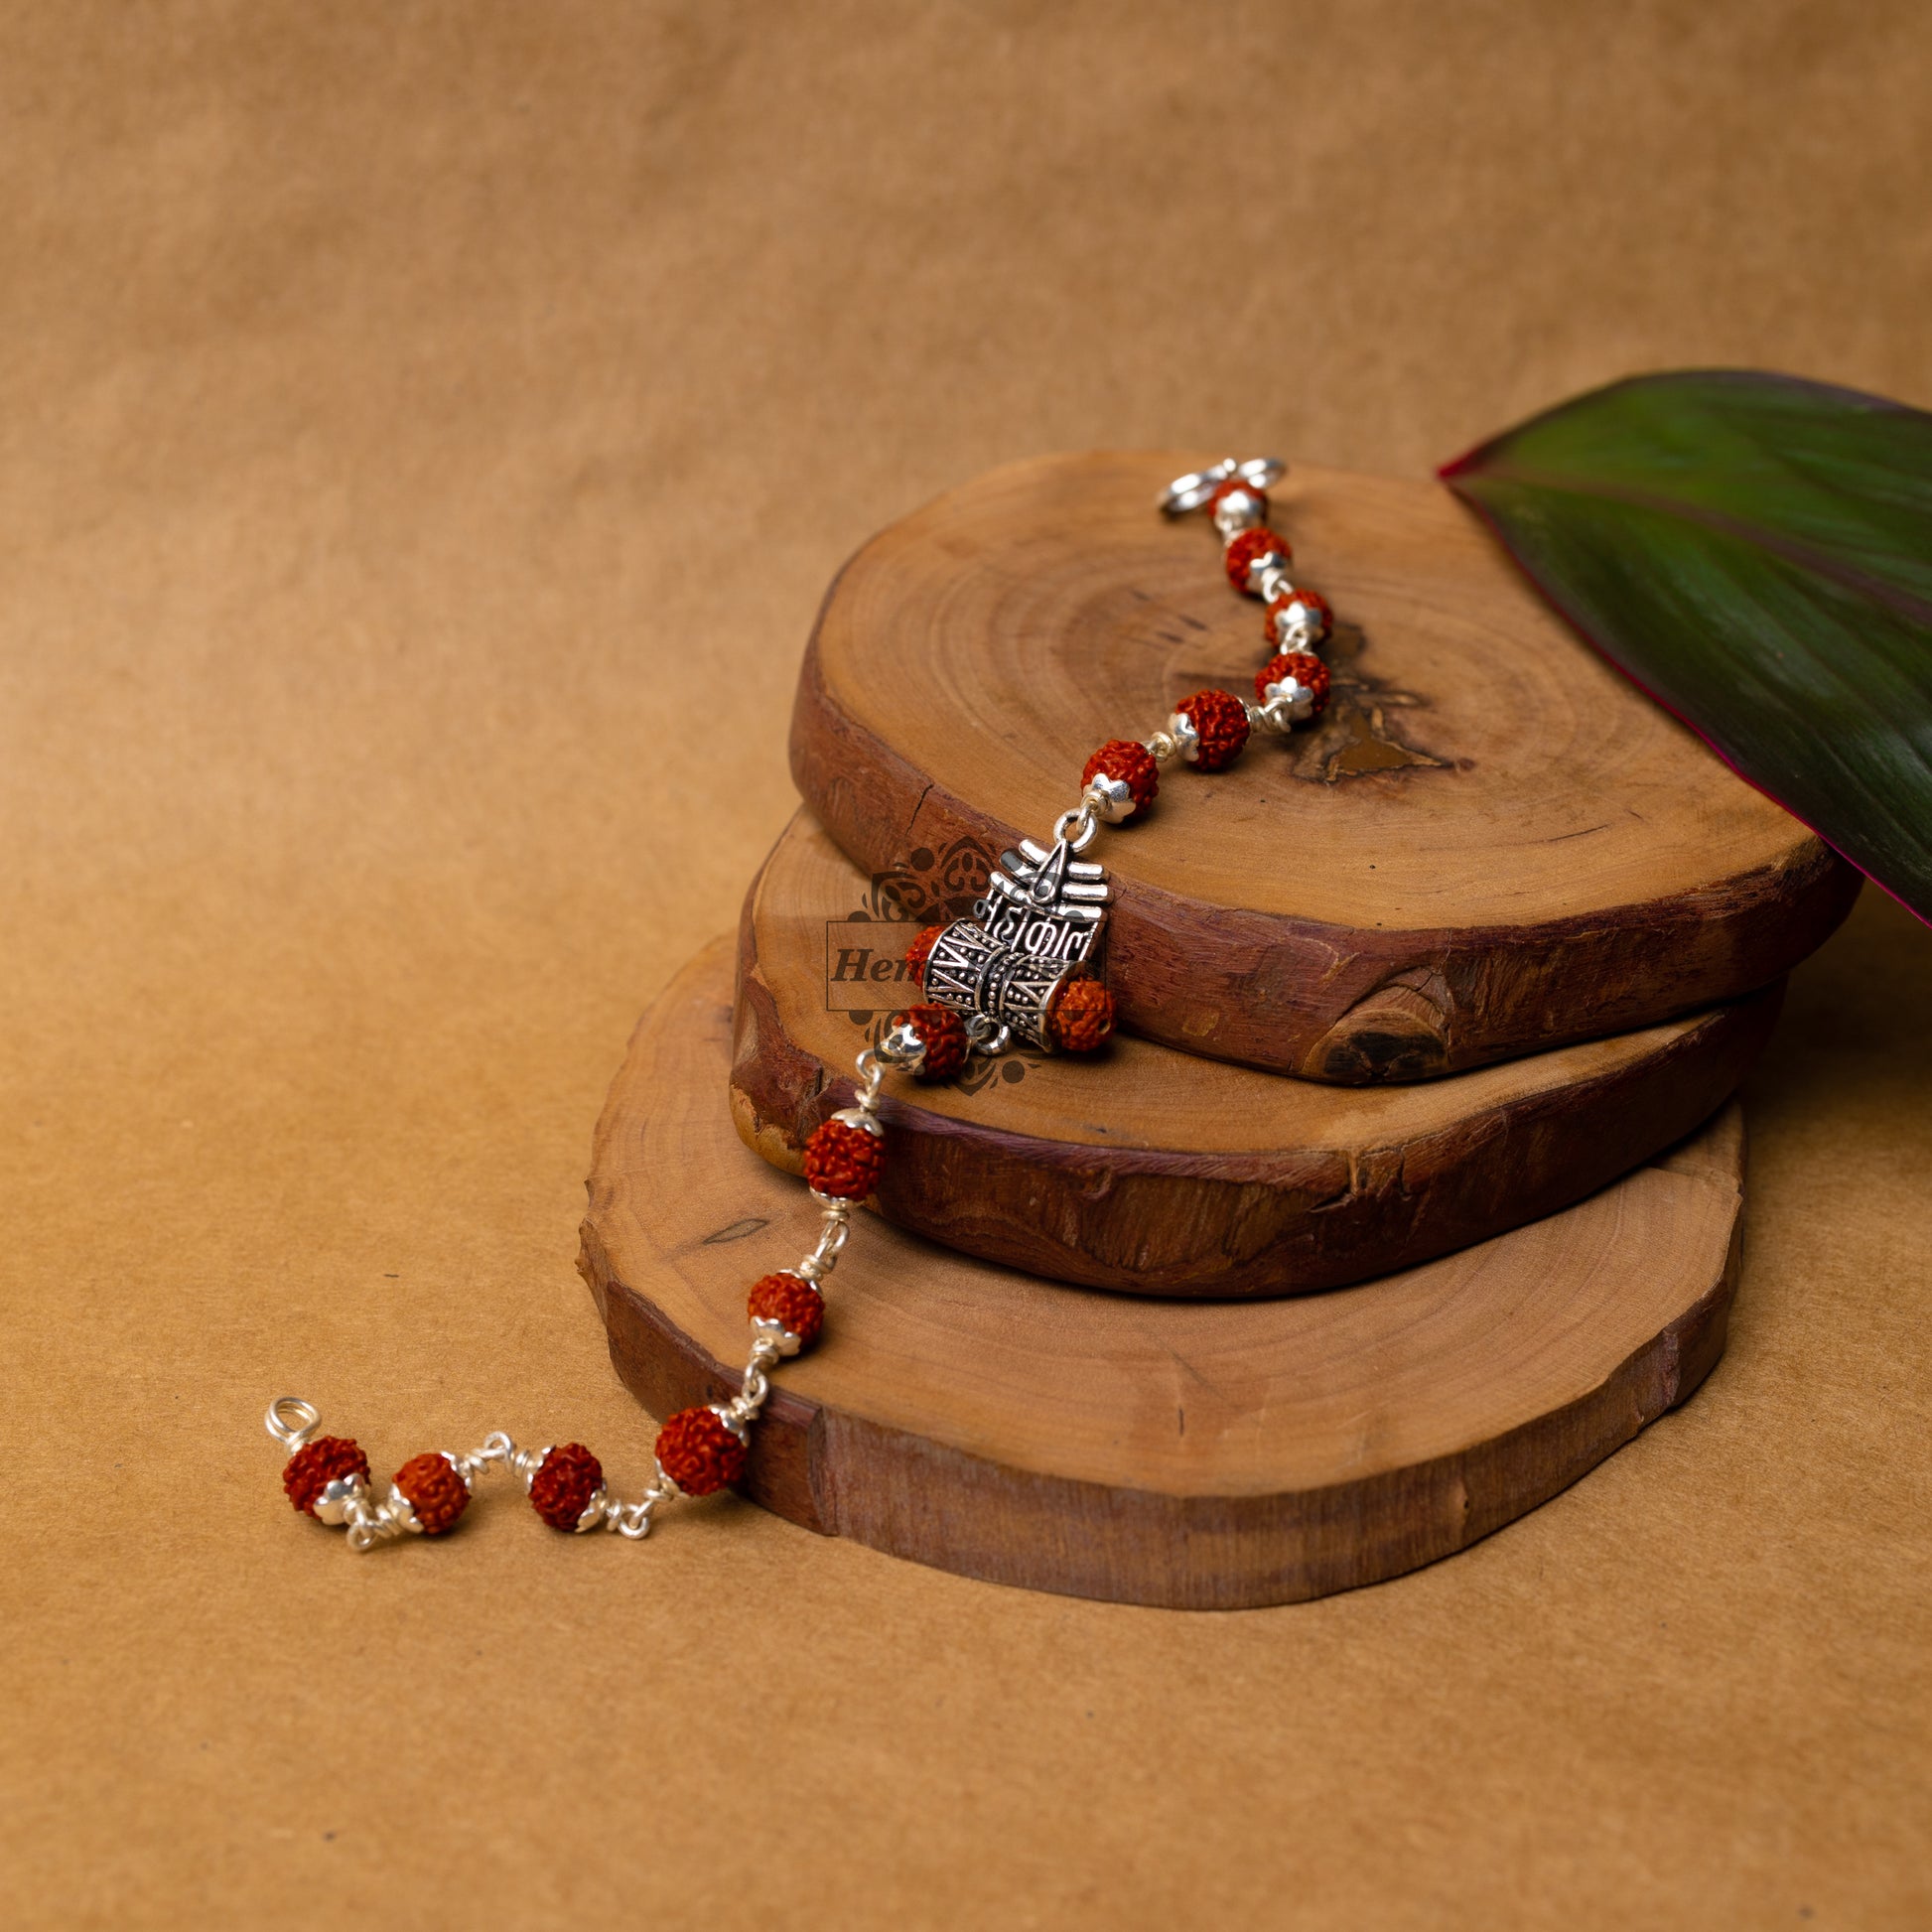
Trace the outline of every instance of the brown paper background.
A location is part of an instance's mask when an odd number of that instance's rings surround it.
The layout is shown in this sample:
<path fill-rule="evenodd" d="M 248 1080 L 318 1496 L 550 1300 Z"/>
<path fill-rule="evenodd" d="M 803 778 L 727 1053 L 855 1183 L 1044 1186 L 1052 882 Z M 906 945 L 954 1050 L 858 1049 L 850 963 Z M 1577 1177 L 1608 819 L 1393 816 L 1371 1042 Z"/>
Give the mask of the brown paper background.
<path fill-rule="evenodd" d="M 1181 1616 L 994 1589 L 817 1539 L 735 1501 L 686 1513 L 650 1545 L 561 1544 L 501 1498 L 448 1544 L 359 1561 L 286 1510 L 259 1411 L 280 1390 L 308 1392 L 383 1465 L 497 1424 L 532 1440 L 584 1437 L 634 1486 L 648 1446 L 571 1264 L 591 1125 L 635 1014 L 685 955 L 722 926 L 791 805 L 782 745 L 795 660 L 829 573 L 879 523 L 990 463 L 1056 448 L 1224 444 L 1411 474 L 1577 388 L 1650 365 L 1768 363 L 1932 403 L 1932 26 L 1917 5 L 742 6 L 344 0 L 135 8 L 65 0 L 0 20 L 0 1068 L 4 1068 L 4 1717 L 0 1896 L 17 1927 L 240 1926 L 1922 1926 L 1932 1919 L 1926 1327 L 1932 938 L 1875 895 L 1798 980 L 1776 1044 L 1753 1084 L 1748 1255 L 1728 1357 L 1700 1396 L 1575 1489 L 1463 1557 L 1386 1587 L 1276 1612 Z"/>

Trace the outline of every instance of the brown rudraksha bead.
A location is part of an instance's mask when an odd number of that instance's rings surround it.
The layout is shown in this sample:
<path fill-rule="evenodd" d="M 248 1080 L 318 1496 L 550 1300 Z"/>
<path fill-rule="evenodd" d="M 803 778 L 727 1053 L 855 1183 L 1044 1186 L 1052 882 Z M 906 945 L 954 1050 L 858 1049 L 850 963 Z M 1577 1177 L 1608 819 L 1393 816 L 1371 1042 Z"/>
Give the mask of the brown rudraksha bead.
<path fill-rule="evenodd" d="M 570 1443 L 550 1449 L 531 1480 L 528 1493 L 533 1508 L 543 1521 L 558 1530 L 575 1531 L 586 1509 L 605 1484 L 600 1460 L 585 1445 Z"/>
<path fill-rule="evenodd" d="M 1098 774 L 1113 778 L 1127 785 L 1136 811 L 1145 811 L 1155 800 L 1159 787 L 1159 768 L 1154 757 L 1143 744 L 1134 741 L 1112 740 L 1100 747 L 1087 761 L 1082 772 L 1082 787 L 1089 785 Z"/>
<path fill-rule="evenodd" d="M 1242 531 L 1229 541 L 1224 552 L 1224 563 L 1229 581 L 1236 590 L 1245 594 L 1260 595 L 1259 575 L 1265 561 L 1272 556 L 1284 570 L 1293 561 L 1289 542 L 1277 532 L 1263 526 Z"/>
<path fill-rule="evenodd" d="M 294 1508 L 314 1516 L 315 1504 L 329 1483 L 336 1480 L 357 1480 L 366 1485 L 371 1477 L 366 1455 L 351 1438 L 320 1437 L 306 1445 L 288 1462 L 283 1473 L 284 1487 Z"/>
<path fill-rule="evenodd" d="M 804 1174 L 809 1185 L 821 1195 L 862 1201 L 872 1193 L 884 1169 L 886 1157 L 885 1139 L 866 1130 L 837 1121 L 826 1121 L 812 1132 L 804 1148 Z"/>
<path fill-rule="evenodd" d="M 1276 655 L 1256 675 L 1256 695 L 1259 702 L 1267 702 L 1267 688 L 1290 677 L 1313 693 L 1308 716 L 1318 717 L 1326 707 L 1330 693 L 1330 676 L 1327 666 L 1319 657 L 1308 652 L 1289 652 Z"/>
<path fill-rule="evenodd" d="M 1049 1011 L 1047 1026 L 1052 1042 L 1062 1050 L 1078 1053 L 1095 1051 L 1110 1035 L 1115 1024 L 1115 1000 L 1102 982 L 1088 978 L 1075 978 L 1064 984 Z"/>
<path fill-rule="evenodd" d="M 797 1339 L 801 1347 L 810 1346 L 821 1334 L 824 1318 L 824 1300 L 817 1287 L 790 1273 L 774 1273 L 760 1278 L 750 1291 L 747 1311 L 754 1321 L 772 1321 Z"/>
<path fill-rule="evenodd" d="M 392 1483 L 408 1502 L 424 1534 L 434 1536 L 448 1531 L 463 1514 L 470 1499 L 470 1490 L 446 1456 L 434 1451 L 421 1453 L 409 1459 L 396 1472 Z"/>
<path fill-rule="evenodd" d="M 748 1454 L 747 1445 L 714 1410 L 702 1406 L 677 1413 L 661 1428 L 654 1447 L 658 1465 L 687 1496 L 709 1495 L 742 1477 Z"/>
<path fill-rule="evenodd" d="M 909 1009 L 899 1018 L 919 1036 L 924 1048 L 924 1058 L 917 1076 L 932 1082 L 954 1077 L 964 1065 L 968 1054 L 968 1041 L 963 1018 L 951 1008 L 935 1004 L 922 1004 Z"/>
<path fill-rule="evenodd" d="M 1185 715 L 1192 724 L 1198 740 L 1192 762 L 1203 772 L 1219 771 L 1234 761 L 1246 745 L 1251 730 L 1245 706 L 1230 693 L 1211 688 L 1194 694 L 1174 707 L 1177 714 Z"/>
<path fill-rule="evenodd" d="M 907 946 L 904 957 L 913 981 L 922 988 L 925 967 L 935 942 L 945 929 L 943 923 L 924 927 Z"/>

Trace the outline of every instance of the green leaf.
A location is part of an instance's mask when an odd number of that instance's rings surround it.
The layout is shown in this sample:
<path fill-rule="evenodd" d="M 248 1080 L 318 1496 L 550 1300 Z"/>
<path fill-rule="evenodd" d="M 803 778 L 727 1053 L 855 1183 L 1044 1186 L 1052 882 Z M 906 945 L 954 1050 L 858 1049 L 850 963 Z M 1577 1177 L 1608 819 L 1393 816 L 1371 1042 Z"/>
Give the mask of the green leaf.
<path fill-rule="evenodd" d="M 1443 480 L 1483 514 L 1541 592 L 1603 654 L 1693 728 L 1743 776 L 1778 800 L 1918 914 L 1932 921 L 1932 415 L 1857 392 L 1751 371 L 1690 371 L 1635 378 L 1583 396 L 1522 425 L 1443 469 Z"/>

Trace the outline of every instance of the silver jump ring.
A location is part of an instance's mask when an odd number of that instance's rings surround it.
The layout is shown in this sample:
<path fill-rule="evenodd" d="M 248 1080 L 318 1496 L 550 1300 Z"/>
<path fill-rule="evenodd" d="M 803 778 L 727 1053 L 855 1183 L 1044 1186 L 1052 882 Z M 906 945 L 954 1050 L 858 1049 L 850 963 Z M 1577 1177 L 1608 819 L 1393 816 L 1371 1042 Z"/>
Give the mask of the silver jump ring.
<path fill-rule="evenodd" d="M 1159 506 L 1168 516 L 1177 516 L 1202 506 L 1223 483 L 1236 479 L 1263 490 L 1286 474 L 1287 464 L 1281 459 L 1265 457 L 1240 461 L 1228 457 L 1210 468 L 1179 477 L 1170 483 L 1161 495 Z"/>
<path fill-rule="evenodd" d="M 269 1434 L 292 1450 L 300 1450 L 320 1425 L 319 1413 L 313 1405 L 301 1399 L 284 1396 L 277 1398 L 270 1404 L 265 1417 L 265 1426 Z"/>
<path fill-rule="evenodd" d="M 1081 805 L 1071 808 L 1059 815 L 1054 824 L 1053 835 L 1055 843 L 1066 843 L 1074 854 L 1082 852 L 1091 844 L 1099 829 L 1099 822 L 1088 805 L 1083 801 Z M 1068 830 L 1077 826 L 1077 833 L 1069 839 Z"/>
<path fill-rule="evenodd" d="M 1003 1054 L 1011 1043 L 1011 1030 L 1007 1025 L 996 1023 L 988 1014 L 974 1013 L 966 1017 L 966 1030 L 970 1043 L 974 1049 L 992 1057 Z"/>

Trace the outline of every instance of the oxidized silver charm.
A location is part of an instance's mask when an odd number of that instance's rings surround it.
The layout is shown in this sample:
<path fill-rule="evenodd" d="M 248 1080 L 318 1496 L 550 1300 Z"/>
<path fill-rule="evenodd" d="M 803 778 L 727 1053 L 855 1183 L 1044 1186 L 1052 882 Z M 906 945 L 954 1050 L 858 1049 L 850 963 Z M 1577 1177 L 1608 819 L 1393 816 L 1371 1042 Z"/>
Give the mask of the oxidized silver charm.
<path fill-rule="evenodd" d="M 1047 1018 L 1065 983 L 1080 974 L 1096 949 L 1111 893 L 1102 866 L 1077 859 L 1079 845 L 1060 836 L 1048 851 L 1030 840 L 1005 853 L 971 918 L 954 922 L 935 941 L 924 966 L 925 998 L 966 1015 L 976 1048 L 993 1053 L 1019 1042 L 1049 1053 L 1054 1047 Z"/>

